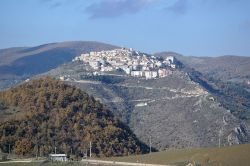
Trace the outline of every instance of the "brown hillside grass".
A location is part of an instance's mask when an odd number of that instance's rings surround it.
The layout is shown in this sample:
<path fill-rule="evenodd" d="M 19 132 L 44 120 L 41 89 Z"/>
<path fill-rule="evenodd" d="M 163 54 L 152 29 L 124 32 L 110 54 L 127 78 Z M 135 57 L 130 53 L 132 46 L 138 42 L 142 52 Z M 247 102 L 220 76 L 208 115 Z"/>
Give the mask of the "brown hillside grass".
<path fill-rule="evenodd" d="M 202 165 L 221 166 L 246 166 L 250 165 L 250 144 L 246 144 L 242 145 L 237 145 L 229 147 L 215 148 L 201 148 L 193 149 L 173 150 L 167 151 L 154 153 L 145 155 L 141 155 L 124 157 L 110 158 L 109 160 L 121 161 L 124 162 L 137 162 L 141 163 L 162 164 L 171 164 L 184 163 L 193 162 L 198 163 Z"/>

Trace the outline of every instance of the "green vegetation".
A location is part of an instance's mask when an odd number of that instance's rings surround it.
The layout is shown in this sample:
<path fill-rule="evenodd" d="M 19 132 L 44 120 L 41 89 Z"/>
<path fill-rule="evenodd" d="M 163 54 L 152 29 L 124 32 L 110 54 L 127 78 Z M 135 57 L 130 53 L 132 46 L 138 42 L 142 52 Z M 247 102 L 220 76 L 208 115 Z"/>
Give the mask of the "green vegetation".
<path fill-rule="evenodd" d="M 99 102 L 81 90 L 48 77 L 31 81 L 20 86 L 0 93 L 1 108 L 0 112 L 5 112 L 14 107 L 20 110 L 18 113 L 7 116 L 0 121 L 0 148 L 6 154 L 10 149 L 12 153 L 23 156 L 27 155 L 32 156 L 38 155 L 45 156 L 54 151 L 55 147 L 57 148 L 57 153 L 61 153 L 72 154 L 76 156 L 82 156 L 84 152 L 89 149 L 89 142 L 92 141 L 92 150 L 93 156 L 101 157 L 106 156 L 121 156 L 129 154 L 138 154 L 147 152 L 149 148 L 138 140 L 131 130 L 119 120 L 115 118 L 113 114 Z"/>

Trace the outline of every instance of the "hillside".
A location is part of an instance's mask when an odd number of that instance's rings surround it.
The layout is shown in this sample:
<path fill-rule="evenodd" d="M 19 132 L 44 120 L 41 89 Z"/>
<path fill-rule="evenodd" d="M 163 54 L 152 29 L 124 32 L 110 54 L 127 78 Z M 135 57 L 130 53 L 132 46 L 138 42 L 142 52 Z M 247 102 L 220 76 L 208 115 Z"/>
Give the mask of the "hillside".
<path fill-rule="evenodd" d="M 243 145 L 237 145 L 229 147 L 215 148 L 205 148 L 174 150 L 167 151 L 163 152 L 159 152 L 145 155 L 132 156 L 128 157 L 121 157 L 108 159 L 106 160 L 111 160 L 125 162 L 135 162 L 155 164 L 171 164 L 176 165 L 185 166 L 189 163 L 195 163 L 198 165 L 219 166 L 217 165 L 228 166 L 245 166 L 249 165 L 250 161 L 250 144 L 247 144 Z"/>
<path fill-rule="evenodd" d="M 246 123 L 233 115 L 230 111 L 223 107 L 219 101 L 210 93 L 196 82 L 192 81 L 188 74 L 181 70 L 174 70 L 172 74 L 164 78 L 160 78 L 147 80 L 146 79 L 126 76 L 120 76 L 119 74 L 91 76 L 84 63 L 79 62 L 75 62 L 63 65 L 45 74 L 58 78 L 63 75 L 70 76 L 67 82 L 80 88 L 92 95 L 110 108 L 116 116 L 121 118 L 127 124 L 128 124 L 137 136 L 146 143 L 150 142 L 149 138 L 151 137 L 153 146 L 160 150 L 175 148 L 192 147 L 199 147 L 218 146 L 220 138 L 222 145 L 245 143 L 249 141 L 249 129 Z"/>
<path fill-rule="evenodd" d="M 154 54 L 159 57 L 165 57 L 170 55 L 174 56 L 184 64 L 186 72 L 189 73 L 192 80 L 198 83 L 206 89 L 217 98 L 217 99 L 223 106 L 229 110 L 236 116 L 241 119 L 247 120 L 250 125 L 250 84 L 247 82 L 250 81 L 250 58 L 248 57 L 233 56 L 211 57 L 189 57 L 180 55 L 176 53 L 166 52 Z"/>
<path fill-rule="evenodd" d="M 139 141 L 129 128 L 116 118 L 113 115 L 110 111 L 92 97 L 77 88 L 67 85 L 61 82 L 48 77 L 32 81 L 6 91 L 0 93 L 0 113 L 1 117 L 0 128 L 0 150 L 7 153 L 10 145 L 11 152 L 20 155 L 29 155 L 34 156 L 37 154 L 43 156 L 53 152 L 56 147 L 57 153 L 73 154 L 77 156 L 82 156 L 89 148 L 90 140 L 92 143 L 92 152 L 93 156 L 120 156 L 124 155 L 144 153 L 148 151 L 148 147 Z"/>
<path fill-rule="evenodd" d="M 94 51 L 107 50 L 116 48 L 118 47 L 107 44 L 96 42 L 90 42 L 75 41 L 71 42 L 51 43 L 33 47 L 22 47 L 3 49 L 0 50 L 0 59 L 1 57 L 0 66 L 0 89 L 5 88 L 22 81 L 33 75 L 45 72 L 54 68 L 64 63 L 71 61 L 74 57 L 86 52 Z"/>
<path fill-rule="evenodd" d="M 177 57 L 184 65 L 188 67 L 193 68 L 197 71 L 200 72 L 205 75 L 210 76 L 218 80 L 229 81 L 239 81 L 241 82 L 245 80 L 249 80 L 250 78 L 250 57 L 236 56 L 230 56 L 208 57 L 203 57 L 183 56 L 179 54 L 171 52 L 161 52 L 163 53 L 158 53 L 154 54 L 155 56 L 160 57 L 165 57 L 171 55 Z"/>

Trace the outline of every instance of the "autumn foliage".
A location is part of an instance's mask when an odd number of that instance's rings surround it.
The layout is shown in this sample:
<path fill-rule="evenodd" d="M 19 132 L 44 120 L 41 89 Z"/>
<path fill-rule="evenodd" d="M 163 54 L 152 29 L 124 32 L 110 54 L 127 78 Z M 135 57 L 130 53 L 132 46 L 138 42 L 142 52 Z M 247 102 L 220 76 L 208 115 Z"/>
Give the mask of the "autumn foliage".
<path fill-rule="evenodd" d="M 98 101 L 81 90 L 71 86 L 67 85 L 60 81 L 47 77 L 31 81 L 20 86 L 0 93 L 0 101 L 5 106 L 0 108 L 0 111 L 4 109 L 15 108 L 19 110 L 15 115 L 9 117 L 0 123 L 0 147 L 3 152 L 8 152 L 9 146 L 12 151 L 19 155 L 46 155 L 53 153 L 55 146 L 58 153 L 72 154 L 79 156 L 83 155 L 89 148 L 89 142 L 92 141 L 92 153 L 97 156 L 119 156 L 133 154 L 144 153 L 148 151 L 148 147 L 139 141 L 129 128 L 119 120 L 106 108 Z"/>

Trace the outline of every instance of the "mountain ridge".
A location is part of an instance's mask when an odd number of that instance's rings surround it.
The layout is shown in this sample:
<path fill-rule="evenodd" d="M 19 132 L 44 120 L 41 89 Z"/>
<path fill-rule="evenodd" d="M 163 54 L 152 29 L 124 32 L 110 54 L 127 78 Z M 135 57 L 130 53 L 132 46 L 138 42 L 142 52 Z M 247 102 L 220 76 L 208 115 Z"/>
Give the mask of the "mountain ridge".
<path fill-rule="evenodd" d="M 0 64 L 0 66 L 3 65 L 7 65 L 14 61 L 15 60 L 25 56 L 31 56 L 38 53 L 49 50 L 54 48 L 58 48 L 71 47 L 72 49 L 78 47 L 84 47 L 84 45 L 104 45 L 112 47 L 116 47 L 118 46 L 113 46 L 109 44 L 104 43 L 95 41 L 66 41 L 64 42 L 58 42 L 42 44 L 37 46 L 29 47 L 12 47 L 4 49 L 0 49 L 0 56 L 7 58 L 7 56 L 11 56 L 14 57 L 14 60 L 10 59 L 12 60 L 7 61 L 7 63 L 3 63 L 3 60 Z M 15 52 L 19 54 L 19 57 L 15 57 L 15 55 L 7 55 L 3 54 L 7 51 L 8 52 Z M 38 51 L 36 52 L 31 52 L 33 51 Z M 79 48 L 78 48 L 78 49 L 82 50 Z M 24 54 L 25 53 L 27 54 Z"/>
<path fill-rule="evenodd" d="M 103 43 L 91 41 L 92 42 L 81 42 L 74 41 L 70 42 L 62 42 L 58 43 L 44 44 L 39 46 L 31 47 L 7 49 L 2 49 L 0 52 L 1 61 L 0 62 L 0 89 L 7 88 L 13 84 L 19 83 L 34 75 L 42 73 L 54 68 L 64 63 L 71 61 L 74 57 L 79 55 L 84 52 L 95 51 L 107 50 L 117 48 L 117 46 L 115 46 Z"/>
<path fill-rule="evenodd" d="M 183 55 L 173 52 L 160 52 L 160 53 L 153 54 L 158 57 L 165 57 L 171 55 L 175 56 L 178 59 L 185 65 L 188 67 L 193 68 L 198 71 L 204 74 L 209 75 L 214 75 L 213 77 L 217 79 L 222 79 L 226 81 L 233 79 L 239 78 L 243 79 L 247 79 L 250 77 L 250 73 L 248 72 L 250 69 L 250 57 L 248 56 L 225 55 L 221 56 L 214 57 L 210 57 L 184 56 Z"/>

